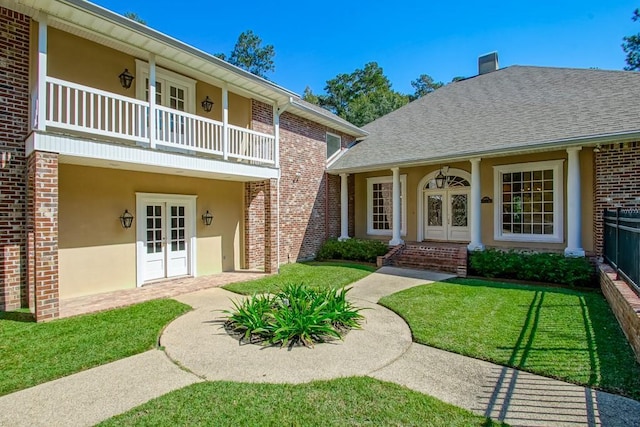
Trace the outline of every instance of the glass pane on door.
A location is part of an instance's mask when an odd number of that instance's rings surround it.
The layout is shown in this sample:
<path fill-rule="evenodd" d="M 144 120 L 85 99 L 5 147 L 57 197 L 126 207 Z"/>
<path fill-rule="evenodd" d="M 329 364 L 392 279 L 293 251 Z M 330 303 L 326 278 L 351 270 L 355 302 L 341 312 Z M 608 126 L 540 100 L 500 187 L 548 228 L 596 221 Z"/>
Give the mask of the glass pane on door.
<path fill-rule="evenodd" d="M 146 239 L 147 253 L 150 254 L 158 253 L 162 252 L 162 233 L 163 229 L 162 212 L 162 205 L 146 205 Z"/>
<path fill-rule="evenodd" d="M 427 198 L 427 222 L 428 226 L 442 226 L 443 224 L 442 196 L 443 195 L 428 195 Z"/>
<path fill-rule="evenodd" d="M 467 201 L 468 198 L 466 194 L 452 194 L 451 197 L 451 225 L 457 227 L 466 227 L 468 222 L 468 212 L 467 208 L 468 206 Z"/>
<path fill-rule="evenodd" d="M 170 221 L 170 244 L 172 253 L 173 252 L 186 250 L 185 227 L 185 206 L 171 206 Z"/>

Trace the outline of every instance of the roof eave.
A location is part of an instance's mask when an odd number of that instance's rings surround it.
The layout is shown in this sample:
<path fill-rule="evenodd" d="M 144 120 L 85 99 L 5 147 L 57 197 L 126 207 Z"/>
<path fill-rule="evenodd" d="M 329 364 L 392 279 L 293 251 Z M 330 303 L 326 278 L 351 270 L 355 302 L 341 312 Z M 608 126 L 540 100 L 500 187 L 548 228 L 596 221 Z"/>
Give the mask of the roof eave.
<path fill-rule="evenodd" d="M 328 113 L 332 115 L 326 115 L 318 112 L 294 99 L 293 98 L 290 102 L 293 108 L 312 114 L 317 117 L 329 121 L 335 129 L 340 130 L 348 134 L 362 139 L 370 134 L 368 132 L 348 122 L 341 119 L 329 112 Z"/>
<path fill-rule="evenodd" d="M 341 168 L 330 166 L 327 171 L 330 174 L 353 173 L 359 173 L 386 170 L 395 167 L 410 167 L 449 162 L 465 161 L 473 158 L 500 157 L 527 153 L 558 150 L 571 147 L 580 146 L 594 146 L 598 144 L 620 143 L 636 141 L 640 141 L 640 130 L 629 131 L 596 135 L 591 135 L 575 138 L 560 139 L 513 147 L 498 149 L 460 153 L 453 156 L 443 156 L 433 157 L 422 160 L 411 160 L 403 162 L 387 163 L 383 163 L 372 165 Z M 341 158 L 349 152 L 347 151 L 341 156 Z"/>

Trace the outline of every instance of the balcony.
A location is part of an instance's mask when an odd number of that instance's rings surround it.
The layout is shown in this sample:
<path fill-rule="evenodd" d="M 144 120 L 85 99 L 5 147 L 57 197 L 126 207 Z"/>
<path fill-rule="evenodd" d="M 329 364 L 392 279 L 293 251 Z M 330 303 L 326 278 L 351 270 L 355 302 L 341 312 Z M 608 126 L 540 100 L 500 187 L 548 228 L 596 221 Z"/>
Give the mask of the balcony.
<path fill-rule="evenodd" d="M 46 130 L 56 130 L 75 135 L 96 137 L 94 139 L 107 140 L 124 144 L 133 144 L 153 150 L 175 152 L 220 160 L 246 163 L 258 166 L 277 166 L 277 142 L 275 136 L 258 132 L 150 103 L 47 76 L 46 81 L 46 109 L 45 118 Z"/>

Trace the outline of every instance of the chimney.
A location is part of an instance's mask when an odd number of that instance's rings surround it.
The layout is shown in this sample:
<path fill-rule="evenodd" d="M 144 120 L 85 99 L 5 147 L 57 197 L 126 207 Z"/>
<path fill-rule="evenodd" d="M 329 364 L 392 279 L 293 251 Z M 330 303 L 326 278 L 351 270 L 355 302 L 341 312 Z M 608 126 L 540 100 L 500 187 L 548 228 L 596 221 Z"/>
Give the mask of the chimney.
<path fill-rule="evenodd" d="M 489 53 L 479 57 L 478 62 L 478 74 L 481 75 L 489 73 L 495 71 L 499 69 L 498 60 L 498 53 L 494 51 L 494 52 Z"/>

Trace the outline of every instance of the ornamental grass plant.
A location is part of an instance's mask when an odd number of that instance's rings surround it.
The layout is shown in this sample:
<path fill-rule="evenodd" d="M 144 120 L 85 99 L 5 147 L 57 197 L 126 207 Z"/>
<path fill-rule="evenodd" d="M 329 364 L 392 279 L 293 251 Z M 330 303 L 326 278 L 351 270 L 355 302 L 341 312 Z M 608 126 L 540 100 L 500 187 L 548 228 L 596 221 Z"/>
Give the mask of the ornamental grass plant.
<path fill-rule="evenodd" d="M 315 344 L 333 339 L 341 339 L 348 330 L 358 328 L 363 317 L 360 313 L 361 309 L 354 306 L 346 298 L 347 288 L 314 289 L 303 283 L 285 285 L 281 291 L 273 295 L 267 294 L 256 294 L 242 301 L 233 301 L 234 310 L 225 310 L 228 317 L 225 326 L 230 333 L 237 335 L 242 342 L 287 346 L 300 345 L 311 347 Z"/>

